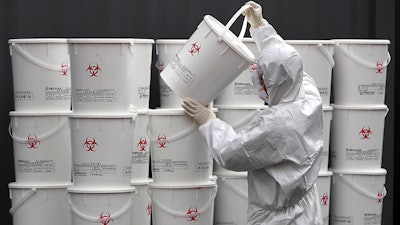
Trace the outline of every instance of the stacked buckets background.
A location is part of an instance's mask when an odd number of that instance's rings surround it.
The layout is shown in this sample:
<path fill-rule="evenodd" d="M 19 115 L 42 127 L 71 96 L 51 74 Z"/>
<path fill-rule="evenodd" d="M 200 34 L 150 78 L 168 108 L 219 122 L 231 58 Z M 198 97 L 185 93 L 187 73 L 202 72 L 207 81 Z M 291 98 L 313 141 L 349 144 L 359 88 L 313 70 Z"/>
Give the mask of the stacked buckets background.
<path fill-rule="evenodd" d="M 388 50 L 389 40 L 381 40 L 334 39 L 334 55 L 335 65 L 333 69 L 333 94 L 334 100 L 332 122 L 329 163 L 333 174 L 331 194 L 330 224 L 338 225 L 347 224 L 381 224 L 382 206 L 386 191 L 385 186 L 386 170 L 381 167 L 385 119 L 388 109 L 385 104 L 386 68 L 390 61 L 390 56 Z"/>
<path fill-rule="evenodd" d="M 148 185 L 152 182 L 149 178 L 149 161 L 150 153 L 147 134 L 148 120 L 147 114 L 149 99 L 151 61 L 153 40 L 149 39 L 16 39 L 9 41 L 12 60 L 15 97 L 15 112 L 11 112 L 10 133 L 14 141 L 14 147 L 16 182 L 9 184 L 12 207 L 9 212 L 13 215 L 13 225 L 25 224 L 32 221 L 42 224 L 72 224 L 76 225 L 91 224 L 150 224 L 151 202 L 147 193 Z"/>

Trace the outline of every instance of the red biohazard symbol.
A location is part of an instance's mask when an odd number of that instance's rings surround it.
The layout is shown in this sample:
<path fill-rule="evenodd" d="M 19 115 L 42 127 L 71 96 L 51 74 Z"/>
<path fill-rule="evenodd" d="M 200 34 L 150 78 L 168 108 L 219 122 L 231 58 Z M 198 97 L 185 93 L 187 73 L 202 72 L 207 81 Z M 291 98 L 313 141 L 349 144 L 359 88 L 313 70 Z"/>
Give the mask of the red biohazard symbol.
<path fill-rule="evenodd" d="M 327 206 L 328 204 L 328 200 L 329 198 L 327 193 L 324 193 L 322 197 L 321 196 L 321 200 L 323 204 L 323 206 Z"/>
<path fill-rule="evenodd" d="M 192 56 L 196 55 L 200 55 L 199 54 L 201 46 L 198 42 L 194 42 L 196 43 L 191 44 L 191 48 L 190 48 L 189 52 Z"/>
<path fill-rule="evenodd" d="M 377 196 L 378 198 L 377 204 L 378 203 L 382 203 L 382 200 L 383 196 L 382 192 L 378 192 Z"/>
<path fill-rule="evenodd" d="M 110 213 L 107 213 L 107 215 L 103 215 L 103 213 L 101 213 L 99 218 L 99 222 L 103 224 L 104 225 L 106 225 L 112 221 L 113 221 L 110 215 Z"/>
<path fill-rule="evenodd" d="M 257 67 L 257 63 L 252 63 L 254 64 L 251 64 L 249 68 L 251 72 L 252 72 L 256 71 Z"/>
<path fill-rule="evenodd" d="M 140 138 L 140 139 L 137 146 L 141 147 L 140 148 L 140 151 L 145 151 L 147 145 L 147 141 L 146 138 Z"/>
<path fill-rule="evenodd" d="M 166 148 L 167 140 L 167 139 L 165 134 L 159 134 L 157 140 L 158 145 L 159 143 L 159 148 Z"/>
<path fill-rule="evenodd" d="M 376 64 L 377 69 L 376 73 L 382 73 L 383 67 L 383 61 L 382 60 L 378 60 Z"/>
<path fill-rule="evenodd" d="M 147 215 L 151 215 L 152 208 L 152 204 L 149 202 L 146 209 Z"/>
<path fill-rule="evenodd" d="M 158 65 L 158 69 L 160 73 L 164 70 L 164 63 L 163 62 L 159 62 Z"/>
<path fill-rule="evenodd" d="M 92 77 L 98 77 L 98 74 L 101 70 L 98 64 L 98 63 L 93 62 L 91 63 L 90 63 L 87 69 L 85 70 L 89 72 L 91 78 Z"/>
<path fill-rule="evenodd" d="M 192 215 L 192 216 L 189 216 L 189 220 L 187 221 L 197 221 L 197 218 L 199 214 L 198 213 L 198 209 L 195 207 L 191 208 L 193 207 L 190 207 L 187 212 L 186 214 L 188 215 Z M 195 214 L 193 215 L 191 214 Z"/>
<path fill-rule="evenodd" d="M 62 64 L 61 62 L 61 68 L 62 76 L 67 76 L 68 74 L 69 67 L 68 63 L 63 62 Z"/>
<path fill-rule="evenodd" d="M 362 139 L 369 139 L 369 137 L 372 133 L 371 129 L 369 129 L 371 128 L 367 126 L 367 128 L 365 127 L 363 127 L 359 133 L 360 134 Z"/>
<path fill-rule="evenodd" d="M 88 151 L 96 151 L 96 149 L 95 149 L 98 145 L 95 139 L 96 138 L 91 138 L 91 140 L 88 136 L 88 139 L 87 137 L 83 145 L 86 148 L 83 150 Z"/>
<path fill-rule="evenodd" d="M 36 135 L 29 135 L 27 139 L 28 148 L 31 149 L 36 149 L 38 144 L 40 144 L 40 142 L 37 137 Z"/>

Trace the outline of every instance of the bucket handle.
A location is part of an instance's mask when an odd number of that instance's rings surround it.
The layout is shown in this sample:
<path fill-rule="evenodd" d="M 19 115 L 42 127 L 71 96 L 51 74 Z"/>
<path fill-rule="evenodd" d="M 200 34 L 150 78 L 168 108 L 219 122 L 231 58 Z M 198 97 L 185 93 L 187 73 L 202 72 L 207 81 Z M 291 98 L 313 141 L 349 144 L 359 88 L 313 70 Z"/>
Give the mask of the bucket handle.
<path fill-rule="evenodd" d="M 155 205 L 160 208 L 165 212 L 169 214 L 170 215 L 177 217 L 186 218 L 197 216 L 201 214 L 205 211 L 212 205 L 213 199 L 215 199 L 217 191 L 217 186 L 213 186 L 213 190 L 214 192 L 212 196 L 211 195 L 204 207 L 199 210 L 198 211 L 198 212 L 188 214 L 185 212 L 178 212 L 174 211 L 170 208 L 155 201 L 154 200 L 151 190 L 148 187 L 147 191 L 151 199 L 152 203 L 152 205 Z"/>
<path fill-rule="evenodd" d="M 173 142 L 178 140 L 190 134 L 196 130 L 197 128 L 197 127 L 194 123 L 192 126 L 185 130 L 179 133 L 174 136 L 168 138 L 168 142 Z M 150 140 L 153 142 L 157 142 L 157 138 L 154 138 L 154 137 Z"/>
<path fill-rule="evenodd" d="M 248 194 L 244 192 L 237 188 L 236 188 L 232 185 L 226 184 L 227 187 L 235 193 L 237 194 L 244 199 L 248 199 Z"/>
<path fill-rule="evenodd" d="M 355 57 L 355 56 L 350 54 L 339 46 L 339 44 L 336 44 L 337 48 L 335 49 L 338 49 L 346 56 L 355 62 L 367 68 L 374 69 L 378 68 L 376 67 L 378 66 L 367 62 L 366 62 L 359 58 Z M 382 68 L 386 68 L 389 64 L 391 60 L 391 56 L 389 52 L 386 53 L 387 57 L 385 61 L 382 66 Z"/>
<path fill-rule="evenodd" d="M 86 215 L 79 211 L 76 206 L 74 206 L 72 202 L 69 194 L 67 194 L 67 200 L 70 206 L 71 211 L 80 218 L 90 222 L 101 222 L 101 219 L 97 217 L 93 217 Z M 135 192 L 133 192 L 132 196 L 128 203 L 121 208 L 118 212 L 114 213 L 111 219 L 116 219 L 127 213 L 129 209 L 131 209 L 132 206 L 134 201 L 134 197 L 137 192 L 136 190 Z"/>
<path fill-rule="evenodd" d="M 27 52 L 25 51 L 19 46 L 14 43 L 11 44 L 11 49 L 13 49 L 26 59 L 32 63 L 43 68 L 48 69 L 54 71 L 61 71 L 62 69 L 58 66 L 56 66 L 50 65 L 37 59 L 31 55 Z"/>
<path fill-rule="evenodd" d="M 30 189 L 28 193 L 22 197 L 23 198 L 19 200 L 19 201 L 12 205 L 12 206 L 9 210 L 10 214 L 14 214 L 19 208 L 20 207 L 27 201 L 35 194 L 37 193 L 37 192 L 36 188 L 31 188 L 33 189 Z"/>
<path fill-rule="evenodd" d="M 255 116 L 256 115 L 261 111 L 259 109 L 255 111 L 251 114 L 244 118 L 240 121 L 237 123 L 232 125 L 232 128 L 236 129 L 250 122 Z"/>
<path fill-rule="evenodd" d="M 323 45 L 324 44 L 319 43 L 318 46 L 318 48 L 322 53 L 328 61 L 332 67 L 335 65 L 335 64 L 332 54 L 331 54 L 327 51 Z"/>
<path fill-rule="evenodd" d="M 68 123 L 68 119 L 64 118 L 63 117 L 63 121 L 60 123 L 61 124 L 52 130 L 36 138 L 36 140 L 45 140 L 53 136 L 62 130 Z M 11 122 L 10 122 L 8 130 L 11 137 L 15 142 L 23 144 L 27 144 L 31 141 L 26 138 L 17 137 L 13 135 L 12 129 Z"/>
<path fill-rule="evenodd" d="M 386 196 L 387 192 L 385 186 L 383 186 L 382 196 L 380 197 L 377 196 L 379 195 L 373 194 L 364 189 L 358 185 L 354 183 L 347 178 L 342 175 L 338 176 L 348 185 L 365 196 L 371 199 L 380 200 L 384 198 Z"/>
<path fill-rule="evenodd" d="M 250 5 L 244 5 L 235 13 L 225 26 L 225 27 L 221 35 L 222 37 L 225 36 L 226 32 L 230 29 L 233 24 L 245 10 L 251 7 Z M 245 34 L 247 26 L 247 19 L 245 16 L 244 18 L 241 30 L 239 35 L 238 38 L 241 41 L 243 38 Z"/>

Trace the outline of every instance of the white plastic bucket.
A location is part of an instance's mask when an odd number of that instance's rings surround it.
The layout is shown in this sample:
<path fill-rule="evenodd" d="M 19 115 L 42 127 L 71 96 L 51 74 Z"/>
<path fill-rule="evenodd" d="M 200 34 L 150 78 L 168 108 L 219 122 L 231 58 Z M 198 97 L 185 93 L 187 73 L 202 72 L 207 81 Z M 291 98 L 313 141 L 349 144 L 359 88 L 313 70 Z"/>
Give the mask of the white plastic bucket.
<path fill-rule="evenodd" d="M 388 109 L 386 105 L 353 106 L 333 105 L 333 112 L 329 157 L 330 166 L 332 169 L 349 170 L 374 170 L 381 168 L 384 132 L 385 119 Z"/>
<path fill-rule="evenodd" d="M 320 168 L 320 172 L 324 172 L 328 171 L 329 163 L 329 152 L 330 144 L 329 146 L 330 138 L 330 134 L 332 115 L 333 107 L 331 106 L 323 106 L 323 143 L 322 160 Z"/>
<path fill-rule="evenodd" d="M 247 127 L 251 120 L 255 118 L 260 112 L 260 111 L 268 108 L 268 106 L 261 105 L 246 106 L 242 106 L 220 105 L 214 105 L 219 110 L 216 114 L 218 118 L 222 120 L 231 125 L 233 129 L 237 132 L 239 132 Z M 239 172 L 228 170 L 222 167 L 213 159 L 213 169 L 214 173 L 220 173 L 233 175 L 240 174 Z"/>
<path fill-rule="evenodd" d="M 13 140 L 15 178 L 17 182 L 27 184 L 44 184 L 48 185 L 52 184 L 67 183 L 72 181 L 71 172 L 71 163 L 72 165 L 69 118 L 69 113 L 29 113 L 13 111 L 9 113 L 11 121 L 10 120 L 9 132 Z"/>
<path fill-rule="evenodd" d="M 137 116 L 135 120 L 135 124 L 133 134 L 132 162 L 131 178 L 131 182 L 138 182 L 144 180 L 148 180 L 149 176 L 150 166 L 150 139 L 148 135 L 149 121 L 149 115 L 147 115 L 147 110 L 139 110 Z"/>
<path fill-rule="evenodd" d="M 134 186 L 137 192 L 135 196 L 135 200 L 133 204 L 132 215 L 132 221 L 131 225 L 150 225 L 151 223 L 151 218 L 152 206 L 151 199 L 148 193 L 149 184 L 151 184 L 152 180 L 153 179 L 147 179 L 145 182 L 145 180 L 138 182 L 131 182 L 131 185 Z"/>
<path fill-rule="evenodd" d="M 167 65 L 171 62 L 173 58 L 179 51 L 184 45 L 187 41 L 187 39 L 159 39 L 155 41 L 156 45 L 156 52 L 158 59 L 155 65 L 158 70 L 160 74 Z M 160 99 L 160 108 L 180 108 L 182 103 L 181 97 L 174 92 L 164 81 L 160 75 L 159 81 Z"/>
<path fill-rule="evenodd" d="M 244 106 L 248 105 L 253 106 L 258 105 L 260 106 L 265 105 L 264 101 L 258 97 L 251 78 L 252 73 L 256 70 L 257 64 L 252 64 L 246 69 L 232 82 L 215 98 L 214 103 L 216 105 L 240 106 Z M 257 59 L 259 54 L 256 43 L 255 43 L 254 39 L 250 38 L 243 38 L 242 41 L 251 51 Z"/>
<path fill-rule="evenodd" d="M 219 173 L 215 173 L 218 178 L 217 182 L 218 188 L 218 192 L 215 199 L 214 210 L 214 225 L 238 224 L 246 224 L 247 222 L 248 193 L 247 172 L 242 172 L 234 175 L 230 174 Z"/>
<path fill-rule="evenodd" d="M 152 225 L 184 225 L 192 223 L 200 225 L 213 225 L 214 205 L 214 201 L 217 190 L 217 185 L 212 182 L 201 184 L 196 184 L 183 186 L 179 185 L 164 186 L 152 184 L 149 187 L 149 192 L 152 202 Z"/>
<path fill-rule="evenodd" d="M 344 39 L 335 39 L 334 55 L 335 65 L 333 68 L 333 85 L 334 103 L 342 105 L 351 104 L 384 104 L 385 96 L 386 81 L 387 67 L 390 62 L 390 55 L 388 51 L 389 40 L 376 40 Z"/>
<path fill-rule="evenodd" d="M 379 170 L 367 172 L 339 171 L 333 170 L 333 175 L 331 187 L 330 225 L 337 225 L 350 224 L 354 225 L 377 224 L 381 224 L 382 211 L 383 203 L 383 199 L 386 195 L 386 190 L 384 185 L 387 172 L 384 168 Z"/>
<path fill-rule="evenodd" d="M 12 206 L 9 211 L 12 216 L 13 225 L 40 224 L 45 224 L 70 225 L 69 205 L 65 197 L 66 188 L 73 183 L 45 185 L 30 185 L 13 182 L 8 185 L 9 189 Z"/>
<path fill-rule="evenodd" d="M 212 16 L 206 15 L 195 31 L 182 48 L 160 74 L 162 78 L 169 87 L 182 98 L 190 97 L 196 100 L 202 104 L 207 105 L 215 99 L 227 85 L 228 85 L 255 61 L 254 54 L 241 41 L 245 32 L 247 22 L 245 18 L 239 38 L 229 30 L 231 26 L 247 6 L 237 11 L 227 24 L 226 27 Z"/>
<path fill-rule="evenodd" d="M 329 215 L 331 194 L 331 179 L 333 175 L 334 174 L 330 171 L 326 171 L 322 172 L 319 172 L 318 178 L 316 182 L 319 198 L 323 219 L 323 223 L 324 225 L 328 225 L 329 223 Z"/>
<path fill-rule="evenodd" d="M 118 225 L 132 225 L 132 210 L 136 191 L 135 187 L 131 187 L 120 189 L 85 189 L 74 187 L 67 188 L 67 200 L 69 204 L 71 212 L 71 224 L 78 225 L 89 225 L 91 224 L 96 225 L 101 224 L 105 225 L 109 224 Z"/>
<path fill-rule="evenodd" d="M 82 39 L 68 39 L 71 64 L 71 71 L 74 75 L 71 77 L 72 95 L 72 108 L 75 113 L 91 113 L 95 112 L 114 113 L 129 112 L 133 104 L 133 80 L 134 68 L 133 63 L 138 56 L 135 46 L 135 39 L 97 39 L 86 38 Z"/>
<path fill-rule="evenodd" d="M 334 42 L 331 40 L 287 40 L 286 42 L 294 47 L 298 51 L 302 58 L 303 65 L 303 69 L 315 80 L 316 84 L 322 99 L 323 105 L 330 105 L 331 89 L 332 73 L 332 69 L 335 63 L 333 59 L 334 49 Z"/>
<path fill-rule="evenodd" d="M 149 110 L 150 120 L 150 125 L 149 134 L 151 141 L 151 164 L 153 183 L 160 184 L 160 183 L 169 184 L 181 184 L 181 185 L 207 182 L 212 173 L 212 159 L 205 141 L 203 137 L 198 130 L 198 126 L 194 122 L 194 121 L 185 114 L 182 109 L 155 109 Z"/>
<path fill-rule="evenodd" d="M 31 39 L 11 39 L 9 40 L 12 69 L 14 96 L 14 105 L 16 111 L 26 111 L 30 112 L 37 111 L 45 111 L 54 112 L 71 110 L 71 80 L 70 61 L 68 51 L 67 39 L 44 39 L 35 38 Z"/>
<path fill-rule="evenodd" d="M 73 113 L 70 118 L 73 166 L 73 176 L 74 186 L 89 187 L 97 188 L 102 187 L 114 188 L 119 187 L 129 187 L 131 179 L 132 156 L 133 136 L 135 114 L 109 114 L 99 115 L 79 114 Z"/>
<path fill-rule="evenodd" d="M 136 108 L 141 109 L 149 109 L 150 93 L 151 70 L 152 58 L 152 48 L 154 43 L 154 39 L 134 39 L 133 44 L 134 55 L 133 66 L 131 74 L 131 81 L 133 85 L 132 90 L 133 91 L 132 96 L 133 96 L 132 103 Z"/>

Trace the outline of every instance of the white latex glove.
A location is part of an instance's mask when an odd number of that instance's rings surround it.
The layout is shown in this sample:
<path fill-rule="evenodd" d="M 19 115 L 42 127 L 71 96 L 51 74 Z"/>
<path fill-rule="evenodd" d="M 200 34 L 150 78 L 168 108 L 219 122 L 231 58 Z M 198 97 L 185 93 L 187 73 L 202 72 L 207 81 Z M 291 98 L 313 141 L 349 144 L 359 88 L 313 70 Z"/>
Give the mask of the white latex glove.
<path fill-rule="evenodd" d="M 183 101 L 182 107 L 184 108 L 184 112 L 195 121 L 196 124 L 200 126 L 206 123 L 210 120 L 215 119 L 216 117 L 211 107 L 206 107 L 194 100 L 189 98 L 185 98 Z"/>
<path fill-rule="evenodd" d="M 241 13 L 246 17 L 251 26 L 254 28 L 258 27 L 264 24 L 265 20 L 262 15 L 262 9 L 261 5 L 258 4 L 253 1 L 249 1 L 244 5 L 250 5 L 251 7 L 243 11 L 245 12 Z"/>

